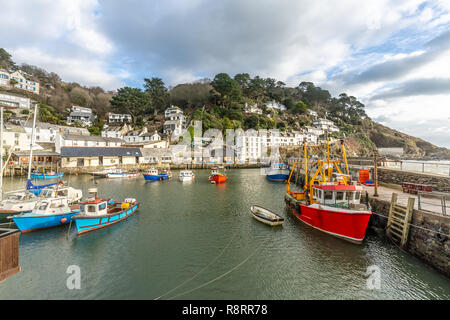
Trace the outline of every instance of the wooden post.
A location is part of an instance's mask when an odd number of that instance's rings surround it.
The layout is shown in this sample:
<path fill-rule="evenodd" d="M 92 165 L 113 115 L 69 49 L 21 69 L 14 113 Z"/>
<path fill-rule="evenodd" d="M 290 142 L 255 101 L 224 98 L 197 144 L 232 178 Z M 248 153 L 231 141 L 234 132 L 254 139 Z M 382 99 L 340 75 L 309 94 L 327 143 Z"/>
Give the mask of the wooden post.
<path fill-rule="evenodd" d="M 374 192 L 373 196 L 376 197 L 378 197 L 378 170 L 377 168 L 378 158 L 376 154 L 374 156 Z"/>
<path fill-rule="evenodd" d="M 21 270 L 19 263 L 19 238 L 20 234 L 19 230 L 13 229 L 0 229 L 0 282 L 20 272 Z"/>

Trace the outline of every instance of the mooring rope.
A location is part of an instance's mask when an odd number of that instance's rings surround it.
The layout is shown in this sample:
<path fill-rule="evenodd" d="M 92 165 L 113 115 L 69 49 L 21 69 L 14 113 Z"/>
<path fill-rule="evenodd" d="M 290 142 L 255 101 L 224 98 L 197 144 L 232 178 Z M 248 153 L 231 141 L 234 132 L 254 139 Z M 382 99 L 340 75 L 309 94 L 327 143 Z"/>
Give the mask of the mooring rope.
<path fill-rule="evenodd" d="M 233 241 L 237 234 L 237 232 L 236 231 L 227 244 L 221 251 L 219 255 L 214 258 L 214 259 L 198 272 L 193 276 L 189 278 L 177 286 L 163 294 L 155 298 L 154 300 L 158 300 L 163 297 L 167 295 L 177 289 L 183 286 L 188 283 L 194 279 L 204 271 L 216 261 L 217 261 L 217 259 L 221 257 L 226 250 L 230 245 L 232 241 Z"/>
<path fill-rule="evenodd" d="M 246 263 L 261 247 L 267 240 L 263 242 L 250 254 L 250 255 L 238 264 L 226 272 L 215 278 L 199 286 L 192 289 L 179 294 L 171 297 L 167 300 L 171 300 L 180 296 L 190 293 L 194 291 L 202 288 L 224 277 L 238 268 L 242 265 Z"/>
<path fill-rule="evenodd" d="M 408 222 L 404 222 L 407 224 L 416 228 L 422 229 L 427 231 L 439 234 L 449 237 L 450 237 L 450 234 L 441 233 L 441 232 L 426 228 L 419 226 L 416 225 Z M 386 219 L 388 219 L 388 217 L 379 213 L 375 212 L 371 212 L 374 214 L 378 216 L 382 217 Z"/>

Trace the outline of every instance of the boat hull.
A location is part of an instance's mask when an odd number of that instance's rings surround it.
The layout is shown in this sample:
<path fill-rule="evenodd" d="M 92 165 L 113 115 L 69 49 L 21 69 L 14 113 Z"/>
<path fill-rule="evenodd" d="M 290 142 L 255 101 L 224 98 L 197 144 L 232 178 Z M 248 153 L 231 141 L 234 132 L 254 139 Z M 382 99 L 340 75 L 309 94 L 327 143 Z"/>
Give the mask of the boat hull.
<path fill-rule="evenodd" d="M 30 176 L 31 179 L 45 180 L 50 179 L 60 178 L 63 177 L 63 173 L 56 174 L 52 175 L 44 174 L 33 174 L 33 172 Z"/>
<path fill-rule="evenodd" d="M 170 176 L 166 174 L 156 175 L 147 174 L 143 174 L 145 180 L 148 181 L 158 181 L 167 180 L 171 177 Z"/>
<path fill-rule="evenodd" d="M 364 239 L 368 223 L 371 216 L 371 212 L 363 211 L 356 211 L 333 209 L 325 207 L 321 208 L 300 203 L 297 206 L 292 208 L 292 212 L 296 218 L 310 226 L 321 231 L 331 235 L 356 244 L 361 244 Z"/>
<path fill-rule="evenodd" d="M 182 176 L 184 177 L 179 176 L 181 177 L 178 177 L 179 181 L 183 182 L 192 181 L 193 179 L 193 177 L 188 177 Z"/>
<path fill-rule="evenodd" d="M 79 213 L 79 210 L 53 215 L 38 215 L 34 216 L 30 214 L 26 214 L 23 216 L 15 216 L 11 218 L 22 233 L 26 233 L 38 230 L 61 226 L 70 222 L 73 216 Z"/>
<path fill-rule="evenodd" d="M 271 181 L 278 182 L 284 182 L 288 180 L 289 176 L 289 174 L 283 174 L 279 173 L 277 174 L 270 174 L 266 175 L 266 178 Z"/>
<path fill-rule="evenodd" d="M 111 215 L 106 215 L 99 217 L 92 217 L 81 215 L 75 216 L 73 220 L 75 221 L 77 232 L 78 235 L 110 226 L 127 218 L 134 214 L 137 210 L 139 206 L 139 203 L 135 203 L 131 208 L 125 209 L 121 211 Z"/>
<path fill-rule="evenodd" d="M 107 176 L 109 178 L 133 178 L 138 176 L 138 173 L 108 173 Z"/>
<path fill-rule="evenodd" d="M 222 175 L 214 175 L 216 176 L 211 176 L 210 175 L 209 180 L 215 182 L 217 184 L 221 183 L 225 183 L 227 181 L 227 177 Z"/>

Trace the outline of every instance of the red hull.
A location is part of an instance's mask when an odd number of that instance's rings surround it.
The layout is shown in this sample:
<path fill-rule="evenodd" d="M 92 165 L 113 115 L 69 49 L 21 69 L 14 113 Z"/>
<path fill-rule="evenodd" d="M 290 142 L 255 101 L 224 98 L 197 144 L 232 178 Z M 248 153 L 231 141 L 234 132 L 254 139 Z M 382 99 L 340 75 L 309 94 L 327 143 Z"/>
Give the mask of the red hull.
<path fill-rule="evenodd" d="M 329 210 L 316 208 L 300 204 L 300 208 L 301 212 L 299 214 L 298 209 L 292 209 L 293 214 L 301 221 L 319 230 L 329 234 L 351 242 L 359 244 L 363 241 L 369 220 L 371 216 L 370 212 L 359 211 L 350 212 Z"/>
<path fill-rule="evenodd" d="M 216 183 L 222 183 L 226 182 L 227 178 L 227 177 L 222 175 L 218 176 L 220 175 L 216 175 L 214 176 L 210 176 L 209 179 L 210 181 L 214 181 Z"/>

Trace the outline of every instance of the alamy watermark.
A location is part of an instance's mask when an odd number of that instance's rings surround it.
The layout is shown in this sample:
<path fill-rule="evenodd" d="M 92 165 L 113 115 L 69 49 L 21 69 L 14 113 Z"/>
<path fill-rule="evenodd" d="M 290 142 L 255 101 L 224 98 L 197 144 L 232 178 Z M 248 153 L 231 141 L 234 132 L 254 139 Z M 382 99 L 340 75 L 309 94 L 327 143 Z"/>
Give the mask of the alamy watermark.
<path fill-rule="evenodd" d="M 66 273 L 71 275 L 67 278 L 66 283 L 66 285 L 69 290 L 80 289 L 81 289 L 81 270 L 79 266 L 77 265 L 71 265 L 67 267 Z"/>
<path fill-rule="evenodd" d="M 366 281 L 366 285 L 367 289 L 372 290 L 380 290 L 381 288 L 381 273 L 380 268 L 376 265 L 372 265 L 367 268 L 365 276 L 369 276 L 368 277 Z"/>

